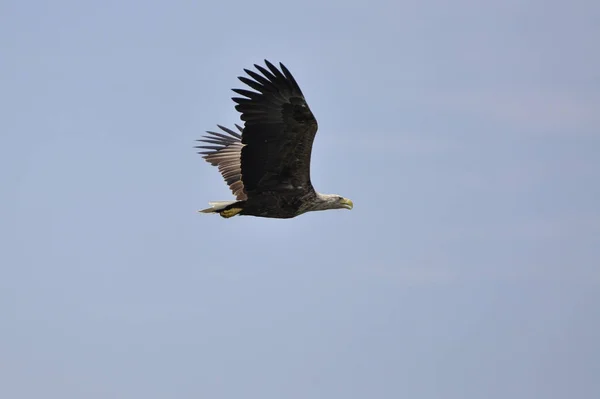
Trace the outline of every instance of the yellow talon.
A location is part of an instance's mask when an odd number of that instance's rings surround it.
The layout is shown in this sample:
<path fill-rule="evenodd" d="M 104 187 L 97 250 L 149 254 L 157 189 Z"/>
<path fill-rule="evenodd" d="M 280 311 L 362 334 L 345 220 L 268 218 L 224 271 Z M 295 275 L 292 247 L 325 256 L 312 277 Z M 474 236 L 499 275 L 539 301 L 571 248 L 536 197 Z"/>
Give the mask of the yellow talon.
<path fill-rule="evenodd" d="M 229 218 L 234 216 L 241 212 L 242 210 L 242 208 L 231 208 L 220 212 L 220 215 L 225 218 Z"/>

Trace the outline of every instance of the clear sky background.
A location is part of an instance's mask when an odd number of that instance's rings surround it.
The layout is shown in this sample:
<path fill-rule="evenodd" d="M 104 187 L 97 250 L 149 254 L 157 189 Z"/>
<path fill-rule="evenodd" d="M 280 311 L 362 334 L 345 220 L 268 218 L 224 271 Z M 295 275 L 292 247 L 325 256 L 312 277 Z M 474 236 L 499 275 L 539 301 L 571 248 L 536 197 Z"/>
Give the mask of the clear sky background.
<path fill-rule="evenodd" d="M 599 398 L 600 392 L 600 7 L 596 1 L 299 1 L 27 1 L 5 0 L 0 3 L 0 156 L 0 397 L 13 399 L 180 398 L 344 398 L 498 398 Z M 218 172 L 194 152 L 195 140 L 218 123 L 230 126 L 239 121 L 229 89 L 240 85 L 235 76 L 264 59 L 285 63 L 298 80 L 320 125 L 313 153 L 313 183 L 320 192 L 340 194 L 354 200 L 354 209 L 307 214 L 289 221 L 196 214 L 211 201 L 232 198 Z"/>

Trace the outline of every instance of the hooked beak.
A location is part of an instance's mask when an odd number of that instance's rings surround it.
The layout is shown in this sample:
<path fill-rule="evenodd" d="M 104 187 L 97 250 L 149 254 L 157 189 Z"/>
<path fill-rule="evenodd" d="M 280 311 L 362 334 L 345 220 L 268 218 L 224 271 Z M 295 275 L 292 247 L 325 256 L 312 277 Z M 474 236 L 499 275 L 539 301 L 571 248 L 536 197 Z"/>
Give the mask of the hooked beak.
<path fill-rule="evenodd" d="M 344 198 L 340 200 L 340 205 L 341 203 L 342 207 L 350 210 L 353 208 L 353 203 L 350 199 Z"/>

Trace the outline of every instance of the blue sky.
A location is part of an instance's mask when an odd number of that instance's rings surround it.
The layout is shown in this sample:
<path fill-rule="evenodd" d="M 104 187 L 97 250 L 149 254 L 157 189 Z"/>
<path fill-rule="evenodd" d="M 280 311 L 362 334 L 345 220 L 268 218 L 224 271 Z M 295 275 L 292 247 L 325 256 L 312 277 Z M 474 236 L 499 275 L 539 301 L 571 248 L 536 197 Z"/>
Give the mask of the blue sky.
<path fill-rule="evenodd" d="M 0 131 L 2 135 L 0 233 L 0 396 L 8 398 L 444 398 L 600 398 L 600 312 L 600 58 L 598 48 L 600 6 L 594 1 L 554 1 L 274 2 L 8 1 L 0 5 Z M 193 141 L 218 123 L 230 126 L 240 121 L 230 98 L 242 70 L 265 59 L 286 64 L 298 80 L 320 125 L 313 153 L 313 183 L 320 192 L 341 194 L 354 200 L 354 210 L 311 213 L 289 221 L 238 217 L 229 220 L 195 213 L 210 201 L 232 198 L 218 171 L 195 154 Z"/>

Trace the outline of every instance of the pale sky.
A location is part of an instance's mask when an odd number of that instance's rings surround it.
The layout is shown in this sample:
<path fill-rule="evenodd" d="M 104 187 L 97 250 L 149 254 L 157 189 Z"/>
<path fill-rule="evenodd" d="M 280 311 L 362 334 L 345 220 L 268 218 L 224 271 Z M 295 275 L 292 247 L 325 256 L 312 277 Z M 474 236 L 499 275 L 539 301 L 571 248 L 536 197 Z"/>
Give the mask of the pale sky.
<path fill-rule="evenodd" d="M 279 2 L 253 1 L 3 1 L 0 6 L 0 127 L 3 155 L 0 159 L 0 397 L 14 399 L 196 398 L 324 399 L 465 399 L 600 398 L 600 23 L 600 5 L 595 1 L 328 1 Z M 195 213 L 210 201 L 233 198 L 218 172 L 194 152 L 195 139 L 218 124 L 240 123 L 229 89 L 242 86 L 236 77 L 263 59 L 284 63 L 296 77 L 320 125 L 313 152 L 312 180 L 318 191 L 352 198 L 355 209 L 312 213 L 288 221 L 241 217 L 229 219 Z"/>

